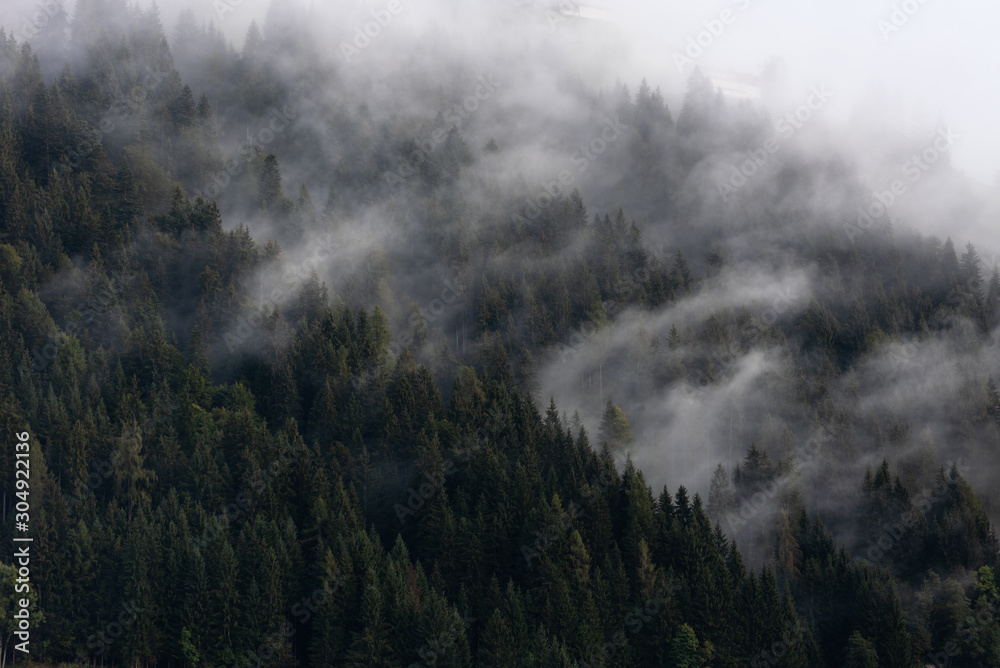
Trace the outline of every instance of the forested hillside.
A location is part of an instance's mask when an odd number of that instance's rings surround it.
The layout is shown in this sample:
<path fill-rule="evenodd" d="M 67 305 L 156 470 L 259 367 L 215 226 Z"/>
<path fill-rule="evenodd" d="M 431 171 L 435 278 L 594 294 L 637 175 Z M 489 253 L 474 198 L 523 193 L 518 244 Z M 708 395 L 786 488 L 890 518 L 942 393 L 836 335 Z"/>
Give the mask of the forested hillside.
<path fill-rule="evenodd" d="M 530 53 L 489 70 L 474 60 L 431 70 L 432 47 L 390 75 L 374 41 L 356 54 L 331 52 L 316 14 L 277 4 L 238 47 L 190 14 L 166 28 L 156 9 L 128 7 L 123 0 L 79 0 L 72 18 L 59 8 L 27 42 L 0 31 L 0 421 L 5 435 L 31 434 L 32 661 L 52 664 L 127 666 L 466 666 L 887 667 L 1000 665 L 996 460 L 1000 439 L 995 330 L 1000 323 L 1000 272 L 967 241 L 923 236 L 887 214 L 858 222 L 871 194 L 846 151 L 807 151 L 806 142 L 835 143 L 808 126 L 743 185 L 730 187 L 728 168 L 769 141 L 775 124 L 763 105 L 726 100 L 699 70 L 691 75 L 678 109 L 644 79 L 602 88 L 570 76 L 551 79 L 566 107 L 541 117 L 527 95 Z M 15 650 L 15 478 L 2 476 L 4 556 L 0 565 L 3 661 L 24 660 Z M 927 169 L 926 186 L 969 194 L 945 158 Z M 947 133 L 940 124 L 894 148 L 902 159 Z M 0 470 L 15 470 L 14 448 L 2 448 Z"/>

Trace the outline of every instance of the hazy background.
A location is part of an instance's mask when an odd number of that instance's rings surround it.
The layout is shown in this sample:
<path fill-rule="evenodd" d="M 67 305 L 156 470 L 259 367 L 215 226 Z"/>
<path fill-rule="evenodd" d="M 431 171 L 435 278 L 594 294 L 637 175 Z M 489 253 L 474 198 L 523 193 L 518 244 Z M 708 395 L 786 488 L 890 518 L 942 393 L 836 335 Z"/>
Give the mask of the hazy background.
<path fill-rule="evenodd" d="M 697 60 L 700 67 L 750 75 L 760 74 L 769 59 L 779 56 L 790 86 L 824 82 L 839 93 L 828 111 L 841 121 L 849 120 L 861 97 L 874 86 L 891 94 L 894 105 L 906 114 L 894 121 L 903 125 L 908 117 L 943 116 L 959 130 L 984 140 L 966 142 L 955 150 L 956 165 L 982 184 L 993 185 L 1000 171 L 1000 155 L 995 149 L 995 120 L 1000 114 L 1000 98 L 990 86 L 1000 67 L 1000 49 L 996 46 L 995 27 L 1000 16 L 1000 7 L 985 0 L 925 0 L 902 27 L 885 38 L 877 22 L 888 21 L 901 2 L 854 0 L 832 3 L 760 0 L 690 2 L 625 0 L 594 0 L 585 6 L 597 8 L 605 15 L 606 28 L 628 50 L 603 63 L 604 69 L 587 73 L 597 78 L 631 80 L 646 76 L 652 84 L 662 86 L 668 102 L 678 103 L 689 68 L 681 76 L 671 56 L 683 50 L 689 38 L 704 30 L 703 22 L 717 18 L 727 8 L 737 17 Z M 222 14 L 213 3 L 158 2 L 168 34 L 182 9 L 191 8 L 202 21 L 215 21 L 239 49 L 251 20 L 264 18 L 269 0 L 246 0 Z M 402 12 L 400 24 L 413 29 L 416 15 L 446 23 L 453 11 L 487 2 L 422 2 Z M 18 33 L 23 20 L 36 12 L 43 3 L 5 0 L 0 7 L 0 23 Z M 345 0 L 300 3 L 335 16 L 348 11 L 384 8 L 385 3 L 374 0 Z M 354 25 L 338 25 L 333 17 L 324 28 L 332 48 L 352 36 Z M 71 15 L 76 0 L 66 0 L 62 4 Z M 400 38 L 388 34 L 379 36 L 381 43 Z M 477 34 L 478 39 L 500 36 Z M 517 5 L 501 0 L 493 4 Z"/>
<path fill-rule="evenodd" d="M 998 191 L 1000 187 L 1000 97 L 994 89 L 1000 54 L 994 34 L 1000 8 L 983 0 L 928 0 L 897 30 L 882 34 L 903 2 L 849 0 L 837 4 L 786 0 L 745 0 L 741 2 L 593 2 L 583 10 L 587 21 L 564 16 L 555 5 L 515 1 L 399 0 L 404 9 L 350 61 L 341 50 L 386 2 L 271 3 L 245 0 L 241 4 L 161 2 L 161 19 L 171 39 L 180 10 L 192 8 L 200 21 L 214 21 L 239 50 L 251 21 L 295 11 L 309 14 L 310 37 L 327 47 L 318 69 L 336 78 L 336 86 L 319 81 L 300 95 L 299 129 L 313 122 L 322 135 L 328 107 L 365 103 L 358 127 L 373 128 L 386 119 L 430 118 L 456 100 L 442 100 L 443 90 L 474 92 L 480 76 L 494 75 L 501 85 L 460 128 L 465 141 L 477 154 L 490 137 L 500 142 L 500 155 L 482 156 L 462 175 L 461 190 L 466 198 L 486 198 L 483 182 L 494 180 L 506 189 L 520 182 L 535 192 L 565 168 L 573 147 L 596 137 L 604 125 L 579 100 L 609 95 L 620 82 L 634 94 L 640 79 L 661 92 L 676 122 L 684 103 L 692 65 L 678 66 L 674 58 L 726 11 L 735 17 L 693 63 L 717 79 L 739 79 L 761 89 L 761 100 L 729 103 L 743 116 L 768 124 L 806 102 L 814 85 L 833 91 L 833 97 L 782 149 L 783 157 L 842 160 L 857 169 L 861 191 L 886 190 L 909 154 L 899 146 L 928 146 L 927 131 L 943 123 L 961 137 L 945 159 L 958 171 L 916 183 L 891 211 L 897 229 L 951 237 L 958 251 L 974 240 L 989 272 L 1000 252 Z M 758 229 L 731 226 L 728 221 L 754 217 L 754 203 L 739 198 L 722 205 L 715 190 L 726 166 L 745 158 L 739 154 L 700 166 L 676 198 L 710 203 L 693 215 L 642 207 L 620 191 L 618 181 L 629 157 L 615 144 L 578 180 L 591 216 L 625 207 L 629 218 L 637 217 L 645 242 L 672 252 L 692 249 L 691 266 L 701 275 L 710 243 L 726 257 L 726 269 L 692 294 L 652 314 L 624 311 L 602 336 L 583 336 L 568 357 L 555 350 L 540 360 L 536 398 L 542 407 L 550 395 L 569 416 L 578 408 L 585 424 L 595 431 L 604 401 L 620 402 L 637 430 L 636 459 L 654 485 L 682 483 L 705 492 L 715 464 L 741 458 L 750 439 L 767 442 L 775 454 L 784 454 L 815 425 L 774 381 L 784 362 L 782 346 L 765 340 L 731 358 L 718 383 L 701 392 L 642 378 L 650 339 L 666 340 L 672 327 L 693 334 L 713 314 L 747 309 L 754 318 L 781 299 L 786 318 L 802 313 L 812 295 L 828 289 L 832 281 L 813 266 L 785 266 L 779 239 L 767 239 Z M 395 202 L 369 202 L 352 207 L 339 233 L 337 259 L 320 276 L 338 295 L 377 250 L 390 258 L 387 273 L 408 292 L 387 307 L 396 325 L 435 297 L 456 274 L 408 236 L 405 197 Z M 894 409 L 914 422 L 912 450 L 921 448 L 918 435 L 938 427 L 930 404 L 960 400 L 962 387 L 951 372 L 974 361 L 936 343 L 923 348 L 930 362 L 895 376 L 885 388 L 864 380 L 865 372 L 885 362 L 876 354 L 852 377 L 829 388 L 834 395 L 851 395 L 851 410 L 877 421 Z M 308 156 L 279 154 L 287 192 L 307 183 L 319 207 L 329 179 Z M 857 194 L 823 188 L 780 202 L 793 224 L 797 211 L 836 212 Z M 41 4 L 3 2 L 0 22 L 17 32 Z M 434 325 L 461 343 L 471 324 L 456 306 Z M 859 470 L 878 456 L 878 444 L 861 436 L 843 441 L 836 448 L 857 448 Z M 256 238 L 267 239 L 272 230 L 223 205 L 226 228 L 247 221 Z M 226 157 L 243 137 L 223 120 L 222 151 Z M 995 352 L 977 359 L 984 372 L 1000 372 Z M 292 260 L 308 255 L 310 242 L 285 248 Z M 914 389 L 914 380 L 933 373 L 939 385 Z M 310 147 L 335 160 L 337 144 Z M 498 270 L 516 276 L 516 260 Z M 842 244 L 841 219 L 830 228 Z M 768 188 L 763 173 L 753 187 Z"/>

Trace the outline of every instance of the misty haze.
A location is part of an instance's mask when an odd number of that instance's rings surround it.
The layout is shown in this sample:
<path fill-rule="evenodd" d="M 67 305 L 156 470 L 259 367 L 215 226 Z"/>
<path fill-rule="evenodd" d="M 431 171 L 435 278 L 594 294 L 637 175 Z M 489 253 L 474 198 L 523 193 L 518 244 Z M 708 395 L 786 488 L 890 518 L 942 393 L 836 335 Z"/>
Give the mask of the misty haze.
<path fill-rule="evenodd" d="M 996 39 L 1000 8 L 983 0 L 852 0 L 825 4 L 772 0 L 547 0 L 169 0 L 3 0 L 0 10 L 0 539 L 0 665 L 194 668 L 341 667 L 1000 668 L 1000 232 L 1000 44 Z"/>

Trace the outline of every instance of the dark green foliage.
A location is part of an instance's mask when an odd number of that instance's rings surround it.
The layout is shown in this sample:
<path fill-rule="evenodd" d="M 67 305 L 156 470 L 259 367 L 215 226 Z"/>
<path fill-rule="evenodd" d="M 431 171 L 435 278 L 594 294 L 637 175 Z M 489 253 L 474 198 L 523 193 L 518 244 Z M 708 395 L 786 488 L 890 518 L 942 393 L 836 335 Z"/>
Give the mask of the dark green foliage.
<path fill-rule="evenodd" d="M 521 666 L 908 666 L 960 639 L 961 665 L 999 665 L 1000 627 L 984 620 L 996 607 L 997 541 L 983 505 L 960 472 L 884 456 L 855 487 L 860 499 L 837 536 L 807 511 L 788 454 L 793 437 L 776 408 L 742 459 L 715 471 L 707 504 L 682 484 L 653 493 L 645 473 L 621 455 L 639 439 L 626 417 L 644 394 L 698 377 L 708 387 L 735 373 L 694 347 L 743 353 L 767 345 L 788 355 L 773 381 L 820 420 L 860 431 L 829 386 L 889 339 L 948 331 L 937 309 L 978 324 L 973 345 L 1000 319 L 1000 271 L 985 286 L 982 262 L 971 243 L 959 260 L 951 240 L 845 250 L 817 234 L 802 241 L 795 259 L 847 277 L 797 311 L 755 330 L 746 311 L 714 314 L 695 327 L 679 321 L 664 337 L 646 336 L 627 354 L 635 385 L 605 392 L 603 358 L 585 379 L 601 422 L 595 435 L 551 400 L 543 415 L 532 394 L 543 365 L 580 354 L 580 339 L 601 342 L 624 309 L 646 317 L 700 290 L 728 263 L 723 250 L 689 244 L 656 254 L 644 239 L 646 215 L 588 211 L 580 189 L 558 189 L 548 205 L 514 213 L 526 194 L 497 186 L 483 204 L 462 193 L 480 159 L 502 156 L 501 139 L 478 149 L 453 125 L 426 151 L 409 125 L 357 106 L 324 110 L 322 133 L 290 123 L 273 140 L 222 160 L 219 128 L 241 135 L 293 101 L 272 63 L 298 49 L 294 12 L 275 2 L 265 30 L 253 22 L 239 54 L 217 29 L 183 15 L 171 50 L 155 7 L 136 10 L 121 0 L 79 0 L 68 40 L 86 56 L 60 70 L 68 19 L 58 13 L 35 51 L 0 34 L 0 420 L 6 434 L 29 428 L 33 441 L 32 493 L 39 661 L 112 665 Z M 623 85 L 594 107 L 627 122 L 621 200 L 670 221 L 680 215 L 679 186 L 702 157 L 730 139 L 719 127 L 728 111 L 701 72 L 694 73 L 676 124 L 659 91 L 642 82 L 633 98 Z M 347 234 L 305 263 L 299 259 L 376 202 L 385 218 L 409 227 L 402 252 L 380 242 L 348 267 Z M 967 410 L 949 436 L 962 443 L 1000 437 L 1000 390 L 986 372 L 967 383 Z M 921 498 L 928 506 L 877 558 L 868 550 Z M 907 443 L 910 425 L 894 418 L 871 428 L 888 448 Z M 775 501 L 739 532 L 747 500 L 764 493 Z M 426 251 L 450 276 L 422 281 Z M 114 620 L 129 620 L 110 644 L 98 635 Z M 845 436 L 829 445 L 832 459 L 852 452 Z M 16 490 L 7 476 L 0 483 L 7 513 Z M 399 184 L 388 178 L 401 157 L 410 170 Z M 336 144 L 337 159 L 315 156 L 328 141 Z M 1 450 L 0 469 L 14 470 L 9 448 Z M 309 188 L 327 198 L 319 212 Z"/>

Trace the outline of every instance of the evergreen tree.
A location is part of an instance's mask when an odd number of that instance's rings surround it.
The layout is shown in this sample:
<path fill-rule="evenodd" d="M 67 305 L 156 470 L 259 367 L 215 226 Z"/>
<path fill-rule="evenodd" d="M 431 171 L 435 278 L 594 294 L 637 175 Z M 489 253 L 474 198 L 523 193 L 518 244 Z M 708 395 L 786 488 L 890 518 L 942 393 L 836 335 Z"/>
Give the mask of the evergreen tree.
<path fill-rule="evenodd" d="M 855 631 L 851 636 L 848 642 L 847 650 L 844 664 L 845 668 L 878 668 L 879 664 L 879 657 L 872 643 L 862 636 L 860 632 Z"/>
<path fill-rule="evenodd" d="M 682 624 L 676 631 L 669 647 L 668 664 L 680 668 L 698 668 L 702 667 L 701 653 L 697 637 L 693 629 L 688 624 Z"/>
<path fill-rule="evenodd" d="M 263 208 L 273 207 L 284 198 L 281 176 L 277 158 L 273 153 L 266 156 L 258 181 L 258 193 L 257 197 L 258 205 Z"/>
<path fill-rule="evenodd" d="M 128 503 L 128 520 L 132 521 L 133 511 L 138 507 L 146 508 L 150 500 L 147 487 L 156 480 L 156 473 L 145 468 L 145 459 L 141 432 L 136 421 L 134 419 L 124 425 L 112 458 L 116 483 L 116 490 L 119 496 L 124 496 Z"/>
<path fill-rule="evenodd" d="M 600 428 L 601 439 L 613 450 L 618 450 L 628 447 L 635 439 L 628 421 L 622 409 L 616 406 L 609 400 L 605 407 Z"/>

